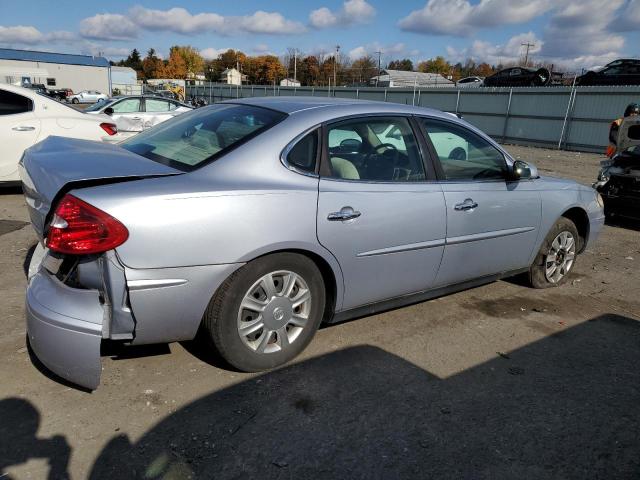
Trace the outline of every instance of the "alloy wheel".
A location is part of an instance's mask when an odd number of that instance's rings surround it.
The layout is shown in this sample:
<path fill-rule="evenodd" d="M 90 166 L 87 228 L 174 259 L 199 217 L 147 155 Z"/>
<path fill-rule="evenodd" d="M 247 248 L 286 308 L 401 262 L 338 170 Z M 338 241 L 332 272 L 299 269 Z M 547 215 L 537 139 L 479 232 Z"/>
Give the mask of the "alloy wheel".
<path fill-rule="evenodd" d="M 561 281 L 569 272 L 575 260 L 576 244 L 575 240 L 571 232 L 567 231 L 562 231 L 556 237 L 551 244 L 550 248 L 545 258 L 545 276 L 548 281 L 555 284 Z"/>

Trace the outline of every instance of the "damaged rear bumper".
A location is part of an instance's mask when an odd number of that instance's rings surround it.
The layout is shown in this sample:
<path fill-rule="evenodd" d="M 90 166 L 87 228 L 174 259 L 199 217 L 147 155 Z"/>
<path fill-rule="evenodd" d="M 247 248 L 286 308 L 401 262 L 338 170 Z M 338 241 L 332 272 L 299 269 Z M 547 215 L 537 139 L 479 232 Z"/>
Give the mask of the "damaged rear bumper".
<path fill-rule="evenodd" d="M 85 290 L 68 287 L 44 269 L 39 269 L 29 280 L 26 297 L 27 332 L 31 348 L 38 358 L 48 369 L 65 379 L 92 390 L 99 386 L 101 373 L 100 350 L 102 335 L 103 310 L 97 290 Z"/>
<path fill-rule="evenodd" d="M 101 376 L 100 347 L 103 339 L 131 341 L 134 336 L 135 320 L 129 306 L 124 269 L 111 251 L 98 257 L 88 257 L 71 261 L 71 268 L 64 267 L 64 261 L 51 255 L 40 243 L 34 252 L 29 267 L 29 279 L 26 294 L 26 314 L 28 339 L 33 352 L 48 369 L 66 380 L 92 390 L 99 385 Z"/>

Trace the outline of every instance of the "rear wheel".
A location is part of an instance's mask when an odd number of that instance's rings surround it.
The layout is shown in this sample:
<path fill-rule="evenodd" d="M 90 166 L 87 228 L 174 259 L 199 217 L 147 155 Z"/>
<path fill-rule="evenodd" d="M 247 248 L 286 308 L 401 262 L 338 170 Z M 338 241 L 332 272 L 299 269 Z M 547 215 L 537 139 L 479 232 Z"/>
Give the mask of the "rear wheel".
<path fill-rule="evenodd" d="M 553 226 L 544 241 L 529 272 L 529 278 L 531 285 L 535 288 L 546 288 L 558 286 L 565 282 L 575 263 L 577 252 L 579 236 L 576 226 L 571 220 L 561 216 Z"/>
<path fill-rule="evenodd" d="M 72 101 L 73 104 L 79 104 L 79 100 L 77 98 L 73 98 Z"/>
<path fill-rule="evenodd" d="M 323 317 L 325 305 L 325 289 L 321 273 L 310 259 L 302 255 L 290 253 L 281 253 L 260 258 L 246 265 L 233 274 L 219 289 L 207 308 L 203 321 L 203 327 L 207 337 L 222 357 L 232 365 L 242 371 L 258 371 L 277 367 L 296 357 L 311 341 Z"/>

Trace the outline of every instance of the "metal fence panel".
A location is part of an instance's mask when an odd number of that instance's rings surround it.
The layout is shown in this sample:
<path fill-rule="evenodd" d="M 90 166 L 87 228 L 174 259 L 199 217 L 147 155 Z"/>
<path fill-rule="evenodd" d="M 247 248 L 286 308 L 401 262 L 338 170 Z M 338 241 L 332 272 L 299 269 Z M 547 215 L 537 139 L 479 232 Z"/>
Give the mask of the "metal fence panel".
<path fill-rule="evenodd" d="M 187 100 L 192 96 L 200 97 L 212 102 L 235 98 L 285 95 L 347 98 L 393 102 L 408 105 L 417 105 L 462 114 L 465 119 L 499 141 L 511 143 L 588 151 L 603 152 L 608 140 L 608 129 L 611 121 L 620 117 L 628 103 L 640 102 L 640 87 L 591 87 L 493 88 L 427 88 L 417 89 L 409 88 L 337 87 L 287 87 L 256 85 L 235 86 L 222 84 L 208 84 L 187 87 Z"/>

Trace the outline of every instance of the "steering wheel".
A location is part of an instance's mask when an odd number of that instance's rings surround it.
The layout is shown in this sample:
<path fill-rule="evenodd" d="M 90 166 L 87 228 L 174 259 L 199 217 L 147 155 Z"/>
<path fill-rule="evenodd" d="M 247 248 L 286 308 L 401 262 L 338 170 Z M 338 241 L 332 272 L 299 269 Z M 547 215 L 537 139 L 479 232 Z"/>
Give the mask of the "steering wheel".
<path fill-rule="evenodd" d="M 467 154 L 463 147 L 456 147 L 448 154 L 448 159 L 453 160 L 467 160 Z"/>

